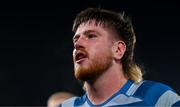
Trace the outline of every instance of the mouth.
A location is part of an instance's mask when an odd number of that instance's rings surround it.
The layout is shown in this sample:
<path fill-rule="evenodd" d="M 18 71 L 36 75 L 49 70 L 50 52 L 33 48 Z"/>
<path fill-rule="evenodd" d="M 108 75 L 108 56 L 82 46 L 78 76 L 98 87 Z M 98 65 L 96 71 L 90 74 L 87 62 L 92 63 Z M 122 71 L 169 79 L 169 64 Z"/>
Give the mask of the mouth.
<path fill-rule="evenodd" d="M 86 59 L 87 58 L 87 54 L 84 52 L 77 52 L 75 55 L 75 61 L 76 63 L 80 63 Z"/>

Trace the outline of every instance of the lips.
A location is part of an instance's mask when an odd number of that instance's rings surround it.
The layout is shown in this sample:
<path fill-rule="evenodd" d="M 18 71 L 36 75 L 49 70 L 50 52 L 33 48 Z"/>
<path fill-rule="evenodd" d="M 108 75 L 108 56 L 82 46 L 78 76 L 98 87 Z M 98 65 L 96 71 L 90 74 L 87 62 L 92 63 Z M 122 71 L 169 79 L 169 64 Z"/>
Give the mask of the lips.
<path fill-rule="evenodd" d="M 76 52 L 75 57 L 75 61 L 78 63 L 82 62 L 84 60 L 86 60 L 84 59 L 88 57 L 87 56 L 86 52 L 78 51 L 80 52 Z"/>

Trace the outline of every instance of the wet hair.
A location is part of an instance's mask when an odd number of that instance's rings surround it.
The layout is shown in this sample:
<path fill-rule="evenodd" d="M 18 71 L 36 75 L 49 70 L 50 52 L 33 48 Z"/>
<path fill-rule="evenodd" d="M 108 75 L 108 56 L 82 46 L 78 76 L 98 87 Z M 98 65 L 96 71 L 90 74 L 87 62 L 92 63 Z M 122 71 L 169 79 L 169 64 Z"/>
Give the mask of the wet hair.
<path fill-rule="evenodd" d="M 96 25 L 101 25 L 104 27 L 110 28 L 118 34 L 118 38 L 122 40 L 126 45 L 126 50 L 124 55 L 122 58 L 121 62 L 123 67 L 124 73 L 124 75 L 135 82 L 140 82 L 142 79 L 142 72 L 139 66 L 134 62 L 133 57 L 134 49 L 136 41 L 136 37 L 134 31 L 132 23 L 129 17 L 125 16 L 124 11 L 123 13 L 119 13 L 114 11 L 106 10 L 98 8 L 89 8 L 82 11 L 78 14 L 77 15 L 74 21 L 73 27 L 72 31 L 76 32 L 77 28 L 83 23 L 94 21 Z"/>

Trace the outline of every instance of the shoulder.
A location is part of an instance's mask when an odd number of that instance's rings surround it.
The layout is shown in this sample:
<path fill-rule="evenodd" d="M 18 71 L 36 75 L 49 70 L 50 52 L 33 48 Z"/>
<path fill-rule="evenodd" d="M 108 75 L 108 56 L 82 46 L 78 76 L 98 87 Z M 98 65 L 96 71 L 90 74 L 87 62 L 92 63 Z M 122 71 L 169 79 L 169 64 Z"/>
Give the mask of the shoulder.
<path fill-rule="evenodd" d="M 168 90 L 174 91 L 172 88 L 165 84 L 158 82 L 145 80 L 138 89 L 136 93 L 136 94 L 144 92 L 143 93 L 143 94 L 146 93 L 162 93 Z"/>
<path fill-rule="evenodd" d="M 146 81 L 148 80 L 144 81 L 141 85 L 137 90 L 134 95 L 135 96 L 136 96 L 153 105 L 155 105 L 160 106 L 165 104 L 166 105 L 172 105 L 180 100 L 180 98 L 174 90 L 169 86 L 163 83 L 152 81 Z"/>

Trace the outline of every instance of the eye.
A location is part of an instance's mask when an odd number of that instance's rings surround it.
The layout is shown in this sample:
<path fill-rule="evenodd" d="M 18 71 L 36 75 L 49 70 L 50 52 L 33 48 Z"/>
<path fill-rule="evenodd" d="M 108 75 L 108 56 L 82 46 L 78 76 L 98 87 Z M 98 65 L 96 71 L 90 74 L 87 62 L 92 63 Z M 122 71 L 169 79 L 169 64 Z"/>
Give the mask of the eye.
<path fill-rule="evenodd" d="M 74 43 L 78 40 L 79 36 L 78 34 L 77 36 L 75 36 L 73 37 L 73 41 Z"/>
<path fill-rule="evenodd" d="M 92 39 L 98 37 L 94 34 L 91 34 L 87 35 L 88 40 L 89 39 Z"/>
<path fill-rule="evenodd" d="M 74 44 L 77 40 L 77 38 L 73 38 L 73 42 Z"/>

